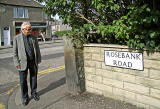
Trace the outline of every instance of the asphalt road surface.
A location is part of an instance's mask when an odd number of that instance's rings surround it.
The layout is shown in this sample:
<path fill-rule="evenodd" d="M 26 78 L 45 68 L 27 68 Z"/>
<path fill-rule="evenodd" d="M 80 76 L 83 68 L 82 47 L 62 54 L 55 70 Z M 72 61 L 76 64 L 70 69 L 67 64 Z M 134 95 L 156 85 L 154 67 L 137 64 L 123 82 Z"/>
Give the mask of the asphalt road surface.
<path fill-rule="evenodd" d="M 9 97 L 9 93 L 8 95 L 7 92 L 15 87 L 19 82 L 19 76 L 18 72 L 14 66 L 13 59 L 13 55 L 12 48 L 7 48 L 5 49 L 1 49 L 0 52 L 0 109 L 2 108 L 4 104 L 5 106 Z M 44 71 L 48 69 L 55 68 L 59 66 L 64 66 L 64 52 L 62 40 L 59 40 L 55 42 L 49 42 L 44 44 L 40 44 L 40 49 L 42 57 L 42 61 L 40 65 L 39 66 L 39 72 Z"/>

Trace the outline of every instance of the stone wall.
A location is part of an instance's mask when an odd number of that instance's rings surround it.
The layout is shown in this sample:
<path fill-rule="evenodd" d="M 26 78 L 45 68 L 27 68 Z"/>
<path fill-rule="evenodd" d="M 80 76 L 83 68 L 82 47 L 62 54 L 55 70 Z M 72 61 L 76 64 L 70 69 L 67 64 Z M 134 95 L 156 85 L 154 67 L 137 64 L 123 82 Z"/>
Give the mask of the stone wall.
<path fill-rule="evenodd" d="M 139 107 L 143 107 L 147 109 L 160 109 L 160 53 L 158 52 L 147 55 L 146 51 L 143 54 L 144 70 L 142 71 L 135 70 L 122 68 L 107 66 L 105 65 L 104 58 L 104 50 L 129 51 L 128 47 L 124 46 L 117 45 L 97 44 L 85 44 L 84 47 L 84 66 L 85 70 L 86 88 L 87 91 L 93 93 L 98 94 L 116 99 L 121 100 L 125 102 L 129 102 Z M 134 52 L 138 52 L 136 51 L 131 51 Z"/>

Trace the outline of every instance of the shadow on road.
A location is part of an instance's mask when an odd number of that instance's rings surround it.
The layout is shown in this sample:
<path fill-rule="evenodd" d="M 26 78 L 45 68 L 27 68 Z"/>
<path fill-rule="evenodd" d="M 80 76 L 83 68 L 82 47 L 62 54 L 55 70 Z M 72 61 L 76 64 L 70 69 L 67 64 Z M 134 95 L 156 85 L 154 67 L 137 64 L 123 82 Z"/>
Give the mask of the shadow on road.
<path fill-rule="evenodd" d="M 66 78 L 64 77 L 59 80 L 50 84 L 49 86 L 39 91 L 38 94 L 40 96 L 56 88 L 61 86 L 62 85 L 66 83 Z"/>

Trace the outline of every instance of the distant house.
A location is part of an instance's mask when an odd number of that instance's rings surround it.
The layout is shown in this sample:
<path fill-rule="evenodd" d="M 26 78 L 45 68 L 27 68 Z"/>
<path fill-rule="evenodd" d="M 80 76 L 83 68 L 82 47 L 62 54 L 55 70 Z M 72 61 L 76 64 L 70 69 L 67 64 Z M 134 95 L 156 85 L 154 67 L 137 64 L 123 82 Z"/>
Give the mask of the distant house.
<path fill-rule="evenodd" d="M 51 22 L 51 28 L 52 34 L 57 31 L 70 30 L 72 29 L 70 26 L 65 24 L 66 25 L 62 24 L 62 21 L 55 20 L 57 21 Z"/>
<path fill-rule="evenodd" d="M 12 44 L 13 38 L 13 37 L 21 32 L 20 29 L 22 22 L 26 21 L 30 21 L 32 26 L 32 33 L 37 37 L 39 37 L 40 30 L 41 31 L 45 32 L 46 36 L 47 37 L 49 38 L 51 34 L 51 28 L 49 24 L 50 17 L 49 17 L 42 11 L 43 5 L 42 5 L 37 2 L 33 0 L 0 0 L 0 6 L 1 10 L 3 9 L 4 11 L 0 13 L 0 26 L 1 32 L 0 31 L 1 41 L 0 43 L 5 46 L 5 45 L 9 45 Z"/>

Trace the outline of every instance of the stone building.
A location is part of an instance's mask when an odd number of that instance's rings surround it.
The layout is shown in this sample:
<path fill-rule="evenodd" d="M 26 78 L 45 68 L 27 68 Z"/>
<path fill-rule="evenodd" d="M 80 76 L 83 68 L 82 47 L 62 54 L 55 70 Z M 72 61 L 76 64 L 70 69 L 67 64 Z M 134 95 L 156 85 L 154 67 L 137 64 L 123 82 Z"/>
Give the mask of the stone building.
<path fill-rule="evenodd" d="M 52 21 L 50 25 L 51 25 L 51 31 L 53 35 L 54 33 L 54 32 L 58 31 L 71 30 L 72 28 L 72 27 L 66 24 L 62 24 L 62 21 L 54 20 L 56 21 Z"/>
<path fill-rule="evenodd" d="M 37 2 L 33 0 L 0 0 L 0 10 L 1 8 L 0 15 L 0 40 L 1 45 L 8 46 L 6 45 L 11 45 L 13 40 L 13 37 L 21 32 L 20 29 L 22 22 L 26 21 L 30 21 L 32 26 L 32 32 L 36 37 L 40 37 L 39 36 L 40 31 L 46 32 L 45 33 L 46 38 L 49 38 L 51 33 L 50 32 L 51 28 L 50 30 L 49 22 L 51 18 L 48 16 L 42 11 L 43 5 L 42 5 Z"/>

